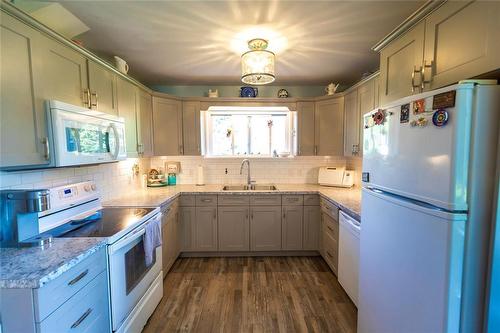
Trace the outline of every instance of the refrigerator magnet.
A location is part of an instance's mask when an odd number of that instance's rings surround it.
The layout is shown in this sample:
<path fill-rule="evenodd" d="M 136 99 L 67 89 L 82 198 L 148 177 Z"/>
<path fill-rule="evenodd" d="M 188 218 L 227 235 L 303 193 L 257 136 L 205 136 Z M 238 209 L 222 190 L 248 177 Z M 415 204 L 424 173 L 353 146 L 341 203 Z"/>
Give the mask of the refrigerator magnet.
<path fill-rule="evenodd" d="M 420 114 L 425 112 L 425 99 L 421 99 L 413 102 L 413 114 Z"/>
<path fill-rule="evenodd" d="M 405 104 L 401 106 L 400 119 L 400 123 L 407 123 L 409 122 L 410 110 L 410 104 Z"/>
<path fill-rule="evenodd" d="M 384 120 L 385 120 L 385 114 L 384 110 L 380 109 L 379 110 L 375 112 L 372 116 L 373 120 L 375 124 L 375 125 L 379 125 L 383 124 Z"/>
<path fill-rule="evenodd" d="M 434 125 L 438 127 L 442 127 L 446 125 L 448 121 L 449 117 L 449 116 L 448 112 L 444 109 L 440 109 L 435 112 L 434 113 L 432 119 Z"/>

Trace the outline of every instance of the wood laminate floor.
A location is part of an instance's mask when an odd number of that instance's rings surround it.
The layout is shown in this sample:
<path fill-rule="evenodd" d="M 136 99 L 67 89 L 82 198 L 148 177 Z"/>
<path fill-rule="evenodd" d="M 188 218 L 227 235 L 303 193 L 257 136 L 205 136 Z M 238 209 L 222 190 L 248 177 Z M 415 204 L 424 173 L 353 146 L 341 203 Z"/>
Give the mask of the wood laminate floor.
<path fill-rule="evenodd" d="M 164 281 L 164 296 L 144 329 L 143 333 L 165 332 L 356 332 L 357 310 L 321 257 L 267 257 L 229 258 L 184 258 L 178 259 Z"/>

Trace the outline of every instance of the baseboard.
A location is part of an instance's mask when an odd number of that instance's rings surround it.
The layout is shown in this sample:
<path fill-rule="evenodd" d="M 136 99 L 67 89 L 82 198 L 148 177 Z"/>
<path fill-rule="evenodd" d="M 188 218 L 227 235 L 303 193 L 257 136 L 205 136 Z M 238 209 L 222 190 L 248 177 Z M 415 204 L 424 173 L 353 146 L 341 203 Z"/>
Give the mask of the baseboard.
<path fill-rule="evenodd" d="M 275 256 L 320 256 L 320 253 L 317 251 L 277 251 L 247 252 L 241 252 L 183 252 L 179 255 L 184 258 L 195 257 L 252 257 Z"/>

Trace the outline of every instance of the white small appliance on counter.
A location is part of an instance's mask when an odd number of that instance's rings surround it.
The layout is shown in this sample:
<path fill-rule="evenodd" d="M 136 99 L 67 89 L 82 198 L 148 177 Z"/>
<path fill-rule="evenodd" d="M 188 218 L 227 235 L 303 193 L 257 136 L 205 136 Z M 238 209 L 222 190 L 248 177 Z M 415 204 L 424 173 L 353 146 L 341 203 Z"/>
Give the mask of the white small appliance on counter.
<path fill-rule="evenodd" d="M 343 167 L 320 167 L 318 175 L 318 185 L 328 186 L 348 188 L 352 187 L 354 183 L 354 171 L 347 170 Z"/>

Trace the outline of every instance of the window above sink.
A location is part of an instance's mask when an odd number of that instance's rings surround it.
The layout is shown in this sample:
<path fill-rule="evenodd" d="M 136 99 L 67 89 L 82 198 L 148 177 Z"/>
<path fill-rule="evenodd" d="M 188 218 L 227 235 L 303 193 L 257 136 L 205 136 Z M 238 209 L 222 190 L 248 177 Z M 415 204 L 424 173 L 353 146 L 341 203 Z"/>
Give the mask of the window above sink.
<path fill-rule="evenodd" d="M 272 157 L 275 151 L 280 156 L 294 156 L 297 146 L 296 123 L 296 112 L 291 111 L 286 107 L 211 107 L 206 111 L 201 111 L 202 147 L 203 155 L 209 157 Z"/>

